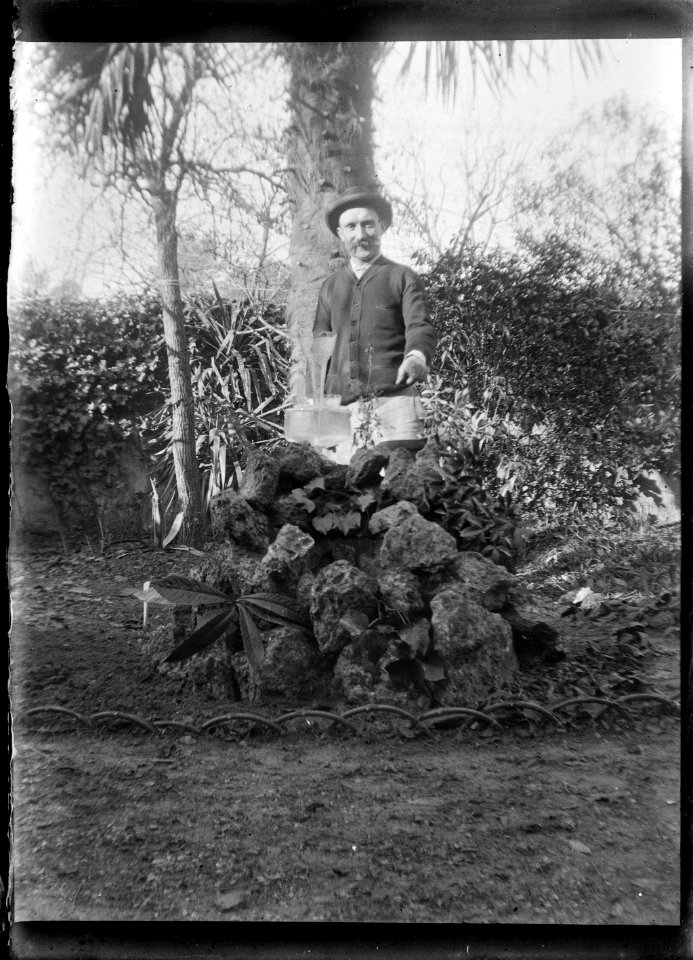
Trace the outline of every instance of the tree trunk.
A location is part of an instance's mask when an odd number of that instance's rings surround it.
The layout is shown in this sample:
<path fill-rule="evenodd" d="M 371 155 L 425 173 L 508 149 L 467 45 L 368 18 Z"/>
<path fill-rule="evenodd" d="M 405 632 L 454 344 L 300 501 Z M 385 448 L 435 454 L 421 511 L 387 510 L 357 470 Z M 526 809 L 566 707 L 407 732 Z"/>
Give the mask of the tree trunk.
<path fill-rule="evenodd" d="M 163 308 L 164 335 L 167 350 L 172 412 L 172 445 L 179 506 L 185 515 L 179 538 L 187 545 L 198 548 L 203 544 L 203 518 L 200 477 L 196 457 L 196 439 L 194 419 L 194 409 L 187 338 L 185 327 L 178 271 L 176 218 L 176 199 L 173 193 L 162 186 L 151 190 L 151 199 L 156 225 L 159 278 Z"/>
<path fill-rule="evenodd" d="M 325 226 L 324 212 L 336 195 L 353 185 L 376 186 L 372 129 L 372 105 L 374 93 L 374 69 L 382 51 L 381 43 L 321 42 L 289 44 L 284 51 L 291 70 L 290 99 L 292 122 L 287 133 L 288 176 L 287 189 L 293 215 L 290 249 L 292 284 L 287 307 L 289 329 L 294 341 L 294 360 L 291 378 L 291 392 L 298 396 L 305 387 L 305 373 L 300 364 L 301 343 L 310 342 L 319 286 L 332 271 L 343 264 L 341 245 Z"/>

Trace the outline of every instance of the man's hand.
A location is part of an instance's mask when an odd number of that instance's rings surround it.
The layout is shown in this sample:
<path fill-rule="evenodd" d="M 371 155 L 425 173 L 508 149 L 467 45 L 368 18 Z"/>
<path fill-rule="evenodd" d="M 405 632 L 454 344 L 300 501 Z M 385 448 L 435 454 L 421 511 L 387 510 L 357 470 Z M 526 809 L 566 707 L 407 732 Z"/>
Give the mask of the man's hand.
<path fill-rule="evenodd" d="M 428 368 L 422 354 L 417 351 L 408 355 L 399 367 L 396 378 L 396 384 L 404 383 L 407 387 L 425 379 L 428 372 Z"/>

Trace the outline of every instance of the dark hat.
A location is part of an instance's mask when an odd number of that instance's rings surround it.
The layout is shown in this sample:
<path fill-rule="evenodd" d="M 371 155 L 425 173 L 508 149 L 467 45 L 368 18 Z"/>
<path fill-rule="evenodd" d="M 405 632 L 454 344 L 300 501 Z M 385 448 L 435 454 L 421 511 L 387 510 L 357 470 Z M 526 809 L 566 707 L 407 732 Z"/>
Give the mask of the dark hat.
<path fill-rule="evenodd" d="M 389 202 L 376 192 L 355 186 L 350 188 L 334 200 L 325 213 L 325 220 L 330 231 L 336 236 L 340 216 L 346 210 L 358 207 L 366 207 L 375 209 L 383 223 L 384 229 L 388 229 L 392 222 L 392 208 Z"/>

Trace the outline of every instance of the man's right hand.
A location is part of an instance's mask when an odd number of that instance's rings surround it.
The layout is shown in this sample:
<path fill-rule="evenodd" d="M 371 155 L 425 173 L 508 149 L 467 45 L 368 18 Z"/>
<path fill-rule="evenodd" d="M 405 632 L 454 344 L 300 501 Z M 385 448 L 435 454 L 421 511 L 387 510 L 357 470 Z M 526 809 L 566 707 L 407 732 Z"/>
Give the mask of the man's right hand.
<path fill-rule="evenodd" d="M 425 379 L 428 373 L 428 368 L 426 363 L 421 354 L 417 352 L 407 355 L 398 370 L 395 382 L 397 384 L 403 383 L 408 386 Z"/>

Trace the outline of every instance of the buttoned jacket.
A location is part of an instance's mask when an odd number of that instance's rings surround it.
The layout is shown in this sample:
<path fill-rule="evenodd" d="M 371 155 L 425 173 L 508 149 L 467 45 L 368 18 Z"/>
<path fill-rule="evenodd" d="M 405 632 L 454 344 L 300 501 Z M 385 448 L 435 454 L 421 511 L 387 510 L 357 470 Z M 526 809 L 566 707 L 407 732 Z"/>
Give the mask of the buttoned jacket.
<path fill-rule="evenodd" d="M 342 405 L 364 396 L 386 396 L 412 391 L 394 383 L 397 371 L 406 354 L 413 350 L 421 351 L 430 365 L 436 344 L 436 332 L 431 322 L 422 281 L 412 269 L 380 256 L 358 280 L 349 265 L 337 271 L 325 280 L 320 290 L 313 333 L 332 332 L 337 336 L 325 383 L 326 393 L 342 395 Z"/>

